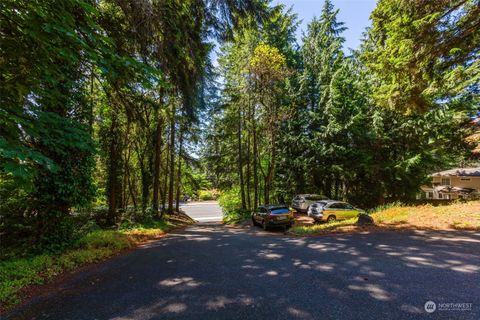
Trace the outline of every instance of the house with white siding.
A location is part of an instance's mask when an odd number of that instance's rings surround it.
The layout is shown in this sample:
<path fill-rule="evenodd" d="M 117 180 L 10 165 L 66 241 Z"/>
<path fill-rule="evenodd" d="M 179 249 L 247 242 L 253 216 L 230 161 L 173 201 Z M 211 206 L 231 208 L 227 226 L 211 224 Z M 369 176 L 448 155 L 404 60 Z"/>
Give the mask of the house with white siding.
<path fill-rule="evenodd" d="M 432 181 L 431 185 L 421 187 L 423 193 L 422 198 L 440 200 L 465 199 L 476 199 L 480 198 L 480 167 L 474 168 L 457 168 L 434 173 L 431 175 Z"/>

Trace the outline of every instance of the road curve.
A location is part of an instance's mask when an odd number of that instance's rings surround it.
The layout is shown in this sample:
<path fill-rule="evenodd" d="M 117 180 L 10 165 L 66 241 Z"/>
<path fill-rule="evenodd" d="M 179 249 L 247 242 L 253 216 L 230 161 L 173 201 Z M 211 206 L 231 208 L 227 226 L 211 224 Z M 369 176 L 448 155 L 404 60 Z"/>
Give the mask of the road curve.
<path fill-rule="evenodd" d="M 182 204 L 180 207 L 185 213 L 195 220 L 199 222 L 221 222 L 223 217 L 222 210 L 217 201 L 205 201 L 203 202 L 190 202 Z"/>
<path fill-rule="evenodd" d="M 199 224 L 173 233 L 160 240 L 141 247 L 125 255 L 119 256 L 77 275 L 60 285 L 57 291 L 35 299 L 7 315 L 7 319 L 215 319 L 438 319 L 480 319 L 480 234 L 472 232 L 393 232 L 302 238 L 288 237 L 279 232 L 265 232 L 257 228 L 231 228 L 216 224 Z M 472 303 L 472 310 L 458 311 L 438 310 L 441 303 Z M 437 303 L 437 310 L 432 314 L 425 313 L 424 304 L 430 300 Z"/>

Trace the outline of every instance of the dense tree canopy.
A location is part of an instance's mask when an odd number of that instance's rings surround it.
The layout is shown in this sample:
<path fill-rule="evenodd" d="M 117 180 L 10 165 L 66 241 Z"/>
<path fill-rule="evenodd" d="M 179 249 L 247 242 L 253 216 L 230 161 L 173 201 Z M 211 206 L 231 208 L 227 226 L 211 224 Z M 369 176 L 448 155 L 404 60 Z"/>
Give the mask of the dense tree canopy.
<path fill-rule="evenodd" d="M 320 193 L 368 208 L 392 200 L 412 201 L 430 171 L 472 161 L 467 141 L 478 145 L 471 123 L 479 110 L 479 4 L 477 0 L 435 1 L 380 0 L 371 17 L 372 23 L 358 52 L 346 52 L 342 34 L 346 29 L 331 1 L 325 1 L 321 15 L 310 22 L 299 44 L 294 37 L 299 23 L 292 10 L 265 0 L 144 0 L 138 1 L 94 0 L 5 0 L 0 2 L 0 230 L 3 243 L 22 241 L 37 248 L 73 238 L 81 213 L 101 227 L 114 227 L 123 221 L 162 217 L 164 213 L 174 214 L 183 195 L 195 196 L 200 189 L 216 188 L 238 200 L 238 209 L 249 210 L 263 203 L 286 202 L 296 193 Z M 209 60 L 215 42 L 221 47 L 216 69 Z"/>
<path fill-rule="evenodd" d="M 480 3 L 476 0 L 447 0 L 435 1 L 381 0 L 372 14 L 373 25 L 370 35 L 375 47 L 371 52 L 366 53 L 368 65 L 379 76 L 380 84 L 374 93 L 380 104 L 407 112 L 419 111 L 423 112 L 446 100 L 463 96 L 473 91 L 478 94 L 480 67 L 479 59 L 480 41 Z"/>
<path fill-rule="evenodd" d="M 70 220 L 72 212 L 95 204 L 108 206 L 105 215 L 98 215 L 98 224 L 114 225 L 124 211 L 130 211 L 138 218 L 147 215 L 150 207 L 155 217 L 160 206 L 173 212 L 175 199 L 180 199 L 182 169 L 189 169 L 192 159 L 186 152 L 186 140 L 195 140 L 198 112 L 202 98 L 202 84 L 209 66 L 208 55 L 212 47 L 207 37 L 230 34 L 240 19 L 248 17 L 254 22 L 259 20 L 266 4 L 256 1 L 138 1 L 134 2 L 114 1 L 67 0 L 63 1 L 3 1 L 0 5 L 0 204 L 2 235 L 13 241 L 18 236 L 32 236 L 36 246 L 46 242 L 58 242 L 57 235 L 69 239 L 74 227 Z"/>
<path fill-rule="evenodd" d="M 331 198 L 347 200 L 367 208 L 392 200 L 413 201 L 426 176 L 434 170 L 458 164 L 466 154 L 467 146 L 463 139 L 469 131 L 469 114 L 475 107 L 473 96 L 477 89 L 473 84 L 477 76 L 465 76 L 465 85 L 446 101 L 438 101 L 439 97 L 446 100 L 447 94 L 425 96 L 430 103 L 420 108 L 405 99 L 400 105 L 384 105 L 384 96 L 378 93 L 387 83 L 386 76 L 397 86 L 404 81 L 393 72 L 384 72 L 389 68 L 381 65 L 383 54 L 388 61 L 401 57 L 392 52 L 385 52 L 388 48 L 376 37 L 383 32 L 390 32 L 377 15 L 388 2 L 381 2 L 372 16 L 374 28 L 369 31 L 360 50 L 347 56 L 343 43 L 344 24 L 337 19 L 337 12 L 330 1 L 325 1 L 321 16 L 310 21 L 299 48 L 294 38 L 287 35 L 293 33 L 297 23 L 294 16 L 282 6 L 274 7 L 289 27 L 274 29 L 270 27 L 278 18 L 267 20 L 254 30 L 244 30 L 225 46 L 220 63 L 220 73 L 223 79 L 222 104 L 216 113 L 206 138 L 207 146 L 204 160 L 207 168 L 215 168 L 216 182 L 220 188 L 240 187 L 233 189 L 240 193 L 242 206 L 248 208 L 267 202 L 287 202 L 296 193 L 320 193 Z M 275 91 L 266 91 L 245 72 L 245 64 L 259 51 L 266 44 L 275 47 L 288 59 L 288 71 L 282 83 Z M 278 124 L 273 128 L 265 126 L 265 99 L 275 102 L 278 117 L 266 116 Z M 423 17 L 422 10 L 405 11 L 411 19 L 417 19 L 417 14 Z M 385 19 L 390 19 L 400 12 L 385 14 Z M 273 166 L 274 178 L 265 179 Z M 472 68 L 479 61 L 470 55 Z M 448 78 L 453 71 L 444 69 L 444 77 Z M 402 98 L 408 99 L 409 92 L 405 89 Z M 405 68 L 399 67 L 399 72 L 410 74 Z M 387 42 L 393 47 L 400 43 L 397 41 Z M 399 33 L 408 32 L 397 25 Z M 268 63 L 262 62 L 262 67 L 268 69 Z M 413 109 L 424 112 L 405 112 Z M 465 4 L 470 11 L 476 9 Z M 272 132 L 276 136 L 272 145 Z M 435 86 L 433 82 L 427 81 L 428 85 Z"/>

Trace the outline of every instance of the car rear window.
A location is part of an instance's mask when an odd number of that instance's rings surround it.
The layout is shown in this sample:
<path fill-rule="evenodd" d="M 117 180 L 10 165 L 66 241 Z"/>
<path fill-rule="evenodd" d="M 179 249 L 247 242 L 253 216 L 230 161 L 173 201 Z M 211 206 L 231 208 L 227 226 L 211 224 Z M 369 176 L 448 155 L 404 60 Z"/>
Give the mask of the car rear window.
<path fill-rule="evenodd" d="M 275 208 L 271 210 L 271 213 L 274 214 L 284 214 L 289 213 L 289 209 L 285 207 L 281 207 L 283 208 Z"/>

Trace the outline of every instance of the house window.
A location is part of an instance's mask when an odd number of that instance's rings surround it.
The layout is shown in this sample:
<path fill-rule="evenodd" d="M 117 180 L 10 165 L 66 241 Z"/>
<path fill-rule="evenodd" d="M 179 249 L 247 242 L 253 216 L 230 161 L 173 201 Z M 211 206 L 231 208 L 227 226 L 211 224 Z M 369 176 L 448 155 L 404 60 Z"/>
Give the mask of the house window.
<path fill-rule="evenodd" d="M 433 195 L 434 196 L 432 191 L 426 193 L 426 198 L 429 199 L 433 199 Z"/>
<path fill-rule="evenodd" d="M 450 178 L 442 178 L 442 182 L 441 185 L 450 186 Z"/>
<path fill-rule="evenodd" d="M 441 193 L 439 193 L 438 196 L 439 199 L 443 199 L 443 194 Z"/>
<path fill-rule="evenodd" d="M 461 178 L 461 181 L 470 181 L 470 178 Z"/>

